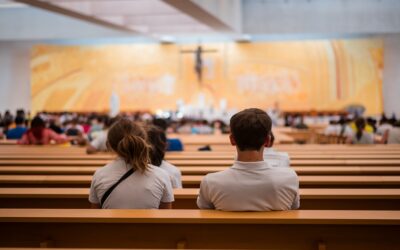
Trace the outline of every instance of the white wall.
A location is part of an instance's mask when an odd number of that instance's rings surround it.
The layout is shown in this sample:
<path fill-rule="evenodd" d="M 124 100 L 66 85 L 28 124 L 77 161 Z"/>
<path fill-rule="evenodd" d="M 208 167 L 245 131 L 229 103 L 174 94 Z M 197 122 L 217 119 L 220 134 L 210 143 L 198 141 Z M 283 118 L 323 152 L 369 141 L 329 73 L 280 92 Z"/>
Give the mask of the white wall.
<path fill-rule="evenodd" d="M 31 43 L 13 42 L 0 42 L 0 112 L 4 112 L 7 108 L 14 112 L 19 108 L 30 109 L 31 105 L 30 82 L 30 53 Z"/>
<path fill-rule="evenodd" d="M 395 35 L 389 35 L 385 37 L 384 42 L 384 61 L 383 84 L 383 89 L 384 109 L 386 114 L 389 115 L 396 114 L 397 118 L 400 118 L 400 34 Z"/>
<path fill-rule="evenodd" d="M 242 6 L 241 8 L 242 0 L 217 0 L 219 1 L 211 0 L 191 0 L 213 15 L 217 17 L 226 24 L 232 28 L 235 32 L 241 32 L 242 18 Z"/>
<path fill-rule="evenodd" d="M 327 35 L 338 34 L 379 34 L 400 33 L 400 0 L 320 0 L 316 1 L 306 0 L 243 0 L 243 32 L 250 34 L 300 34 L 304 35 L 311 34 L 323 34 Z"/>

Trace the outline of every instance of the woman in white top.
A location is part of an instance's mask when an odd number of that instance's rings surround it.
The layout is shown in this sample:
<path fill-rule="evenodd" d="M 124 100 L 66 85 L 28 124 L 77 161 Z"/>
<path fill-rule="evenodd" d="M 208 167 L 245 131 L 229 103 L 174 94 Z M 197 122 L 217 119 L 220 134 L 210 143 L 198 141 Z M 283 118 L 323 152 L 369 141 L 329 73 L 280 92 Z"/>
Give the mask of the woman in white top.
<path fill-rule="evenodd" d="M 372 144 L 374 143 L 374 139 L 372 134 L 365 131 L 366 123 L 364 118 L 359 118 L 355 120 L 356 132 L 352 137 L 349 138 L 348 143 L 353 144 Z"/>
<path fill-rule="evenodd" d="M 145 131 L 141 126 L 126 119 L 122 119 L 118 121 L 109 129 L 107 137 L 107 146 L 118 155 L 117 159 L 96 171 L 93 177 L 90 190 L 89 200 L 93 208 L 128 209 L 170 209 L 174 200 L 173 191 L 170 179 L 168 173 L 160 168 L 150 165 L 150 155 L 151 147 L 147 142 L 147 136 Z"/>
<path fill-rule="evenodd" d="M 167 171 L 170 177 L 172 184 L 172 188 L 182 188 L 181 173 L 179 169 L 175 166 L 164 160 L 166 150 L 167 146 L 167 140 L 165 132 L 161 128 L 154 126 L 148 126 L 147 128 L 148 142 L 152 145 L 152 149 L 150 154 L 151 164 Z"/>

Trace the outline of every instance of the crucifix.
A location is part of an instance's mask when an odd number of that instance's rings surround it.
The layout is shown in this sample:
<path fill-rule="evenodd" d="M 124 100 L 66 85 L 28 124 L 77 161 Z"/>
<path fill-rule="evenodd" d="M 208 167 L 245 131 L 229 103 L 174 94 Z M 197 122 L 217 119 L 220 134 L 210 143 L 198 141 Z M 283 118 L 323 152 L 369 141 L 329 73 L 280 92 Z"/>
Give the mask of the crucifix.
<path fill-rule="evenodd" d="M 195 50 L 181 50 L 181 53 L 194 53 L 195 55 L 195 65 L 194 69 L 197 76 L 198 82 L 200 86 L 202 84 L 203 74 L 203 53 L 213 53 L 218 52 L 218 50 L 212 49 L 210 49 L 204 50 L 200 44 Z"/>

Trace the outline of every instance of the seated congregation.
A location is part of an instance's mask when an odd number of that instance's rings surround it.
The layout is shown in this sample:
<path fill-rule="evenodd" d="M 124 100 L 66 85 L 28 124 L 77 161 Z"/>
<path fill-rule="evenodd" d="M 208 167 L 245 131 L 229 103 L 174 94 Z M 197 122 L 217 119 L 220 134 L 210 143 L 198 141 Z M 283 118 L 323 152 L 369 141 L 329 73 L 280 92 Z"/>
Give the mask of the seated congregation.
<path fill-rule="evenodd" d="M 397 201 L 399 197 L 400 149 L 395 145 L 288 145 L 275 143 L 271 119 L 267 113 L 259 109 L 246 109 L 232 116 L 229 127 L 223 151 L 200 152 L 196 149 L 182 152 L 169 152 L 168 123 L 163 119 L 135 120 L 128 116 L 119 116 L 113 119 L 102 118 L 86 128 L 78 122 L 71 122 L 65 133 L 58 133 L 48 125 L 50 117 L 36 116 L 18 144 L 0 146 L 0 221 L 4 227 L 0 231 L 0 241 L 3 246 L 39 246 L 110 248 L 273 248 L 314 249 L 314 243 L 320 249 L 346 245 L 350 240 L 354 249 L 377 249 L 376 245 L 391 246 L 398 241 L 396 235 L 399 218 Z M 368 138 L 367 126 L 357 119 L 352 137 Z M 153 231 L 162 231 L 166 233 L 154 235 Z M 87 231 L 95 233 L 98 237 L 92 237 Z M 338 229 L 344 236 L 337 238 Z M 295 240 L 290 242 L 282 234 Z M 60 146 L 34 146 L 50 144 Z"/>
<path fill-rule="evenodd" d="M 268 160 L 264 161 L 264 147 L 270 147 L 272 143 L 271 128 L 271 119 L 264 111 L 257 109 L 247 109 L 233 116 L 230 123 L 231 129 L 230 141 L 237 149 L 237 159 L 232 167 L 220 172 L 206 175 L 201 182 L 199 196 L 197 200 L 198 207 L 204 209 L 215 209 L 229 211 L 264 211 L 297 209 L 300 203 L 299 198 L 299 182 L 295 171 L 287 166 L 277 167 L 269 165 Z M 179 170 L 164 160 L 166 142 L 165 135 L 161 130 L 153 126 L 145 128 L 141 125 L 123 118 L 114 123 L 110 128 L 107 135 L 107 145 L 119 158 L 96 171 L 92 180 L 89 198 L 93 208 L 127 208 L 146 209 L 155 208 L 166 209 L 171 208 L 174 200 L 172 187 L 181 187 Z"/>

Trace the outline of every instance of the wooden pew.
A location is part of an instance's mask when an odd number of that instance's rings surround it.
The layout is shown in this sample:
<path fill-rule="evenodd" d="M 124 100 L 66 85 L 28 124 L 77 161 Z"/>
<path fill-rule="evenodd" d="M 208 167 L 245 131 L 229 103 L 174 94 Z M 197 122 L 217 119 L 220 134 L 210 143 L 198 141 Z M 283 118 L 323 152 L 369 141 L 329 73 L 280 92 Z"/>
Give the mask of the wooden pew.
<path fill-rule="evenodd" d="M 301 167 L 292 167 L 298 175 L 400 175 L 400 167 L 386 167 L 382 166 L 378 167 L 356 167 L 352 166 L 326 167 L 303 166 Z M 74 166 L 0 166 L 0 175 L 93 175 L 96 170 L 102 167 Z M 222 171 L 229 167 L 208 166 L 210 167 L 184 167 L 178 167 L 183 175 L 204 175 L 211 173 Z"/>
<path fill-rule="evenodd" d="M 70 160 L 113 160 L 116 156 L 109 154 L 99 154 L 91 155 L 77 154 L 73 155 L 57 154 L 31 154 L 33 153 L 25 154 L 19 153 L 14 153 L 0 155 L 0 160 Z M 290 154 L 291 160 L 366 160 L 370 159 L 377 160 L 400 160 L 400 152 L 397 154 L 388 155 L 376 154 L 371 154 L 367 153 L 363 154 L 340 155 L 332 154 Z M 236 154 L 231 153 L 227 154 L 216 154 L 205 152 L 201 154 L 166 154 L 166 160 L 172 161 L 177 160 L 231 160 L 235 158 Z"/>
<path fill-rule="evenodd" d="M 400 149 L 400 145 L 331 145 L 321 145 L 307 144 L 305 145 L 277 145 L 275 148 L 279 150 L 286 151 L 290 153 L 324 153 L 329 152 L 337 154 L 338 153 L 347 153 L 351 150 L 351 153 L 362 152 L 379 153 L 383 153 L 387 152 L 392 153 L 398 153 Z M 15 151 L 23 152 L 27 153 L 32 152 L 53 153 L 55 152 L 71 154 L 72 153 L 80 153 L 85 154 L 85 148 L 80 147 L 50 146 L 33 146 L 35 145 L 24 146 L 16 145 L 12 146 L 8 145 L 9 146 L 0 146 L 0 154 L 6 154 Z M 225 145 L 217 151 L 210 151 L 216 153 L 221 153 L 234 152 L 236 147 Z M 200 153 L 196 150 L 185 150 L 187 151 L 177 153 Z"/>
<path fill-rule="evenodd" d="M 389 160 L 384 159 L 380 160 L 372 159 L 367 160 L 291 160 L 291 166 L 400 166 L 400 159 L 394 160 L 389 159 Z M 55 159 L 51 160 L 36 160 L 16 159 L 11 160 L 0 160 L 0 166 L 52 166 L 56 165 L 61 166 L 103 166 L 107 164 L 109 160 L 60 160 Z M 231 166 L 233 163 L 233 159 L 231 160 L 170 160 L 171 163 L 177 166 Z"/>
<path fill-rule="evenodd" d="M 305 210 L 278 212 L 228 212 L 201 210 L 130 210 L 36 209 L 0 209 L 0 246 L 5 247 L 21 247 L 56 246 L 60 248 L 72 247 L 91 248 L 174 248 L 178 247 L 197 248 L 219 248 L 296 249 L 300 250 L 319 249 L 348 249 L 357 250 L 396 249 L 400 244 L 399 230 L 400 220 L 400 211 L 364 211 L 352 210 L 348 211 L 332 210 Z"/>
<path fill-rule="evenodd" d="M 400 147 L 400 145 L 395 144 L 383 145 L 385 144 L 362 145 L 346 145 L 348 144 L 340 145 L 334 145 L 312 144 L 305 144 L 300 146 L 298 145 L 279 145 L 273 146 L 278 149 L 293 150 L 301 151 L 304 150 L 316 149 L 321 150 L 341 150 L 345 149 L 356 150 L 367 150 L 371 151 L 388 150 L 398 150 Z M 47 150 L 56 151 L 60 149 L 65 150 L 79 152 L 79 151 L 84 152 L 86 148 L 78 146 L 54 145 L 4 145 L 0 147 L 0 152 L 6 151 L 10 149 L 22 149 L 20 150 L 28 149 L 32 149 L 39 150 L 45 148 Z M 235 149 L 235 147 L 230 145 L 224 144 L 227 149 Z M 228 138 L 227 140 L 228 144 L 229 142 Z"/>
<path fill-rule="evenodd" d="M 400 188 L 400 176 L 339 176 L 299 176 L 300 187 L 315 188 L 315 187 L 322 188 L 330 188 L 334 187 L 347 188 L 361 187 L 368 188 L 366 187 L 379 188 Z M 92 177 L 91 175 L 0 175 L 0 187 L 89 187 Z M 203 177 L 204 176 L 191 175 L 182 176 L 182 183 L 185 188 L 198 188 Z"/>
<path fill-rule="evenodd" d="M 400 189 L 300 189 L 301 201 L 301 209 L 305 210 L 316 209 L 324 210 L 329 209 L 334 209 L 381 210 L 400 210 Z M 86 188 L 0 188 L 0 208 L 89 208 L 88 196 L 90 190 Z M 198 193 L 198 189 L 174 189 L 175 201 L 173 207 L 176 209 L 193 209 L 197 208 L 196 201 Z"/>

